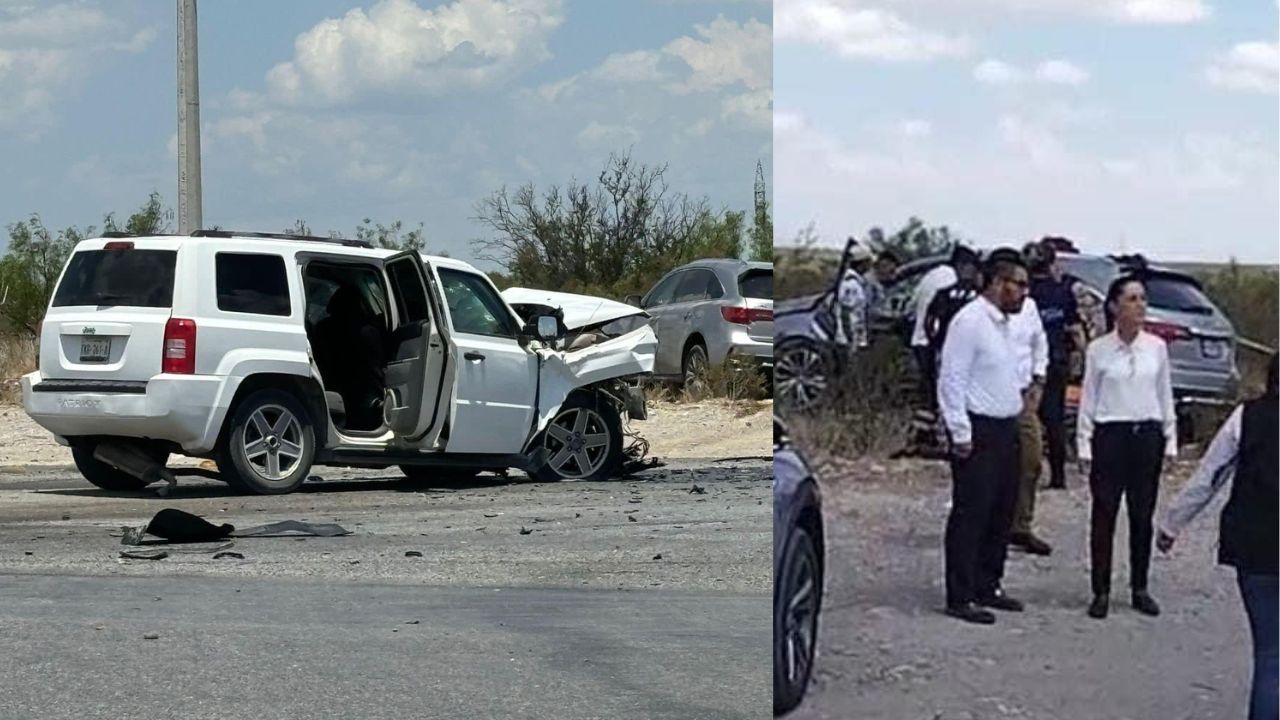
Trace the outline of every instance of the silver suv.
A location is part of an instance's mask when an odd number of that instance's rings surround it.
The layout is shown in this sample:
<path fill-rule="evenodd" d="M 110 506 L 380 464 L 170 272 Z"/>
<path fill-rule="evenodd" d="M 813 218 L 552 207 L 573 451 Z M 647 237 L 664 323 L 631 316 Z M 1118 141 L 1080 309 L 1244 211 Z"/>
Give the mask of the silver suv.
<path fill-rule="evenodd" d="M 686 384 L 704 372 L 709 365 L 719 365 L 731 359 L 742 359 L 759 368 L 771 379 L 773 364 L 773 264 L 732 259 L 703 259 L 678 267 L 662 278 L 638 303 L 652 318 L 651 325 L 659 341 L 653 369 L 655 377 L 680 380 Z"/>

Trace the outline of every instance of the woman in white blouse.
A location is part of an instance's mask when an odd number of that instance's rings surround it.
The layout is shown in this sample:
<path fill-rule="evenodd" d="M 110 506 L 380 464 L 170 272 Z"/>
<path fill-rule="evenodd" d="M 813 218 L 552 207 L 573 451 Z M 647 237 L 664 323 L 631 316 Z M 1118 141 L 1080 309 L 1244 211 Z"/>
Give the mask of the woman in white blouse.
<path fill-rule="evenodd" d="M 1106 618 L 1109 606 L 1113 538 L 1120 501 L 1124 496 L 1129 518 L 1131 603 L 1139 612 L 1152 616 L 1159 615 L 1159 607 L 1148 591 L 1148 575 L 1153 537 L 1152 522 L 1164 459 L 1176 456 L 1176 423 L 1167 347 L 1162 339 L 1143 330 L 1146 311 L 1145 285 L 1134 276 L 1123 276 L 1112 283 L 1106 298 L 1106 310 L 1113 321 L 1111 331 L 1091 342 L 1087 350 L 1077 426 L 1078 455 L 1088 474 L 1092 496 L 1090 531 L 1092 601 L 1088 613 L 1093 618 Z"/>

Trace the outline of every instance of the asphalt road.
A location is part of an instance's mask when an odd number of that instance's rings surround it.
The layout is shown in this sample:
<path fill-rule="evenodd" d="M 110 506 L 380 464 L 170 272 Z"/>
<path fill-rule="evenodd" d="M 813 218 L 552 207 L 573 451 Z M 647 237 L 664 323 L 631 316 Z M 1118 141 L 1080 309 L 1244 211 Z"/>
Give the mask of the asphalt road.
<path fill-rule="evenodd" d="M 174 497 L 104 493 L 64 469 L 19 471 L 9 467 L 0 477 L 0 717 L 9 718 L 564 718 L 766 718 L 770 694 L 771 526 L 767 461 L 680 461 L 626 480 L 601 483 L 524 484 L 493 477 L 473 487 L 449 489 L 410 484 L 393 474 L 322 469 L 323 479 L 288 497 L 237 497 L 215 481 L 183 478 Z M 354 534 L 336 538 L 244 538 L 229 548 L 245 557 L 214 560 L 209 546 L 191 546 L 158 561 L 120 559 L 120 526 L 141 525 L 163 507 L 174 507 L 241 527 L 288 519 L 341 524 Z"/>

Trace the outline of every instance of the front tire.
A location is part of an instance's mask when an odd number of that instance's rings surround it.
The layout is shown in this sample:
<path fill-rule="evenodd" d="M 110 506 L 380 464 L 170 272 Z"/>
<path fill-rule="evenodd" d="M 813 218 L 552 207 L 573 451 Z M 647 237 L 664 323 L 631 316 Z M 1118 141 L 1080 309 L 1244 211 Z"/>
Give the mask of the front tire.
<path fill-rule="evenodd" d="M 775 582 L 773 670 L 774 684 L 774 714 L 778 715 L 792 710 L 801 702 L 811 680 L 814 662 L 820 604 L 821 580 L 816 546 L 811 535 L 804 528 L 795 528 L 785 546 Z"/>
<path fill-rule="evenodd" d="M 294 395 L 277 389 L 264 389 L 253 393 L 238 405 L 232 417 L 218 464 L 225 481 L 234 488 L 258 494 L 283 494 L 291 492 L 301 485 L 309 474 L 315 454 L 315 435 L 312 421 L 306 409 Z"/>
<path fill-rule="evenodd" d="M 98 460 L 94 457 L 95 443 L 75 444 L 72 449 L 74 463 L 83 477 L 98 488 L 110 491 L 136 491 L 145 488 L 148 483 Z M 167 462 L 170 453 L 161 451 L 147 452 L 163 466 Z"/>
<path fill-rule="evenodd" d="M 608 478 L 618 471 L 623 461 L 622 426 L 620 414 L 613 404 L 597 393 L 578 392 L 570 395 L 539 439 L 546 453 L 547 463 L 531 474 L 535 480 L 549 482 L 568 480 L 594 481 Z"/>
<path fill-rule="evenodd" d="M 817 409 L 829 395 L 834 385 L 834 359 L 818 343 L 805 339 L 795 339 L 782 342 L 776 351 L 773 375 L 775 400 L 779 401 L 789 410 L 801 413 L 810 413 Z"/>

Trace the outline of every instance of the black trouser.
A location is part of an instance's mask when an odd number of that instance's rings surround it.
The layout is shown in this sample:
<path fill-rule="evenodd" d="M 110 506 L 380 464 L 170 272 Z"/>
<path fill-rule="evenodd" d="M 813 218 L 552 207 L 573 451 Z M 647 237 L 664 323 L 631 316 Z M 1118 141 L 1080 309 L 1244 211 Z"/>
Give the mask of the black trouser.
<path fill-rule="evenodd" d="M 1007 553 L 1007 545 L 1017 493 L 1019 470 L 1017 418 L 997 419 L 971 415 L 973 450 L 967 459 L 952 459 L 953 486 L 952 505 L 946 528 L 945 547 L 946 604 L 951 607 L 974 601 L 999 589 Z"/>
<path fill-rule="evenodd" d="M 1165 444 L 1162 424 L 1158 422 L 1137 423 L 1101 423 L 1095 427 L 1091 442 L 1092 456 L 1090 479 L 1092 502 L 1090 529 L 1092 591 L 1096 595 L 1109 595 L 1114 533 L 1121 497 L 1125 498 L 1129 519 L 1130 561 L 1131 569 L 1130 584 L 1133 591 L 1146 591 L 1153 533 L 1152 520 L 1157 498 Z"/>
<path fill-rule="evenodd" d="M 1041 421 L 1045 429 L 1050 470 L 1050 486 L 1061 486 L 1065 484 L 1066 437 L 1065 417 L 1065 398 L 1068 380 L 1068 366 L 1065 361 L 1059 364 L 1050 364 L 1047 369 L 1045 383 L 1039 413 Z"/>
<path fill-rule="evenodd" d="M 920 402 L 922 407 L 932 411 L 937 405 L 937 359 L 931 345 L 913 345 L 911 349 L 920 375 Z"/>

